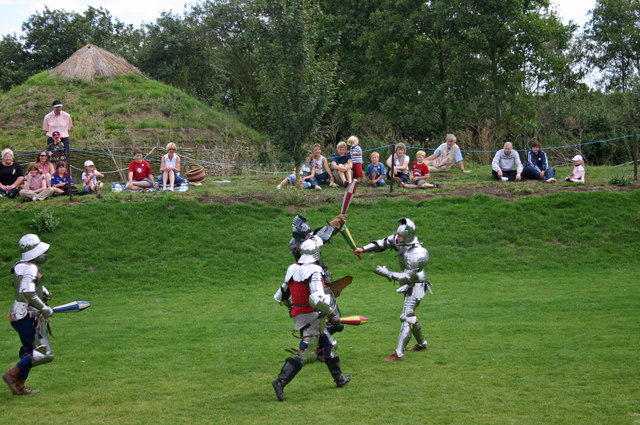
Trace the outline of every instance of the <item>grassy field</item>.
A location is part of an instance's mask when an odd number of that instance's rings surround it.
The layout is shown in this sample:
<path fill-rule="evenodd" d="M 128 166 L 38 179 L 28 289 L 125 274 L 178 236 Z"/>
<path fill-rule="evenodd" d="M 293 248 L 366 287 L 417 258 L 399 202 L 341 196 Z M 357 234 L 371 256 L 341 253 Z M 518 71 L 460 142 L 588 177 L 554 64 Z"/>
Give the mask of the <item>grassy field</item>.
<path fill-rule="evenodd" d="M 429 352 L 407 353 L 405 361 L 389 364 L 380 361 L 395 349 L 402 301 L 393 284 L 371 272 L 379 263 L 398 269 L 393 252 L 368 254 L 359 262 L 339 237 L 322 252 L 335 277 L 351 274 L 356 278 L 339 299 L 343 314 L 367 315 L 370 323 L 338 333 L 343 370 L 354 375 L 351 383 L 337 390 L 327 370 L 320 364 L 308 365 L 285 390 L 287 402 L 277 403 L 271 384 L 288 354 L 283 349 L 296 345 L 287 311 L 271 299 L 291 259 L 286 248 L 295 209 L 263 204 L 204 204 L 172 194 L 119 194 L 70 204 L 60 199 L 46 205 L 60 224 L 41 238 L 52 244 L 50 261 L 43 266 L 45 284 L 54 294 L 53 305 L 78 299 L 92 301 L 92 308 L 79 314 L 57 315 L 52 318 L 54 362 L 34 369 L 28 383 L 43 392 L 29 397 L 13 397 L 6 388 L 0 392 L 0 424 L 34 423 L 24 413 L 34 406 L 43 406 L 48 424 L 280 424 L 284 423 L 371 424 L 630 424 L 640 422 L 638 347 L 640 343 L 639 286 L 640 191 L 621 193 L 606 191 L 576 193 L 564 192 L 509 201 L 481 194 L 423 200 L 393 199 L 355 203 L 349 211 L 348 224 L 358 245 L 395 232 L 397 217 L 411 216 L 431 257 L 427 271 L 436 293 L 425 298 L 418 313 L 430 346 Z M 5 278 L 0 293 L 6 313 L 11 305 L 10 268 L 18 257 L 17 239 L 32 228 L 33 218 L 45 207 L 39 202 L 11 208 L 4 199 L 0 220 L 4 230 L 0 252 Z M 5 370 L 15 363 L 19 341 L 7 322 L 0 329 L 0 367 Z M 315 227 L 337 214 L 340 196 L 333 203 L 300 210 Z"/>

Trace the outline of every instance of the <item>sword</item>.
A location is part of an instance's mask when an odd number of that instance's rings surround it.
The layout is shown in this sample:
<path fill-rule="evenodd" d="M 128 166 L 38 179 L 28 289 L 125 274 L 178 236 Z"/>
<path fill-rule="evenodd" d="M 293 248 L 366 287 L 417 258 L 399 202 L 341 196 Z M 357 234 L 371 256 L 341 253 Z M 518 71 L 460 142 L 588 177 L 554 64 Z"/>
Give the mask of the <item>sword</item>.
<path fill-rule="evenodd" d="M 347 210 L 356 191 L 358 180 L 353 180 L 346 189 L 345 194 L 343 201 L 341 210 L 341 214 L 346 215 Z M 344 223 L 343 228 L 340 232 L 346 241 L 355 252 L 357 247 L 349 231 L 348 227 Z M 360 255 L 356 254 L 360 260 L 361 259 Z"/>
<path fill-rule="evenodd" d="M 347 187 L 345 193 L 345 195 L 343 201 L 341 210 L 341 214 L 346 215 L 349 206 L 352 198 L 355 193 L 357 186 L 358 181 L 357 180 L 353 180 Z"/>
<path fill-rule="evenodd" d="M 341 324 L 352 325 L 362 325 L 367 323 L 368 321 L 367 317 L 362 316 L 358 315 L 352 315 L 354 316 L 350 316 L 342 317 L 340 318 L 340 322 Z"/>
<path fill-rule="evenodd" d="M 74 312 L 78 312 L 86 309 L 90 307 L 91 305 L 89 301 L 75 301 L 54 307 L 53 308 L 54 313 Z"/>

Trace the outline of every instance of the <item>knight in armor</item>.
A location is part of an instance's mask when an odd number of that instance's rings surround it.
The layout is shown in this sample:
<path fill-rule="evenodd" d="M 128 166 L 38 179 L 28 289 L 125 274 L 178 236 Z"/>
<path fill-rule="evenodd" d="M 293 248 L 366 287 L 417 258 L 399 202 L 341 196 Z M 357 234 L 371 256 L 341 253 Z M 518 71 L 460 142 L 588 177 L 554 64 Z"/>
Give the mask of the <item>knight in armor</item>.
<path fill-rule="evenodd" d="M 289 242 L 289 250 L 297 262 L 300 257 L 300 245 L 306 240 L 310 238 L 316 238 L 319 242 L 321 246 L 329 242 L 331 238 L 341 230 L 346 220 L 346 216 L 341 214 L 332 219 L 329 224 L 313 231 L 306 221 L 306 218 L 299 215 L 295 216 L 292 223 L 292 238 Z M 340 312 L 334 295 L 330 288 L 331 282 L 331 273 L 328 268 L 323 262 L 321 255 L 318 261 L 323 271 L 323 276 L 327 293 L 332 297 L 332 301 L 336 306 L 336 313 L 340 318 Z M 327 323 L 326 330 L 331 335 L 344 329 L 344 326 L 338 322 L 337 324 Z"/>
<path fill-rule="evenodd" d="M 396 292 L 404 294 L 404 303 L 401 317 L 401 328 L 396 349 L 385 361 L 393 361 L 402 360 L 404 356 L 404 350 L 413 335 L 418 343 L 407 350 L 412 351 L 420 351 L 427 350 L 427 342 L 424 337 L 421 326 L 416 315 L 416 311 L 427 290 L 432 293 L 424 268 L 428 264 L 429 256 L 428 251 L 422 245 L 416 236 L 416 228 L 414 222 L 406 217 L 398 220 L 400 224 L 395 233 L 383 239 L 375 241 L 355 250 L 356 255 L 368 252 L 380 252 L 390 248 L 398 251 L 398 255 L 401 272 L 392 272 L 385 266 L 377 266 L 374 273 L 385 277 L 391 281 L 397 281 L 401 285 Z"/>
<path fill-rule="evenodd" d="M 305 364 L 317 361 L 325 362 L 335 382 L 337 387 L 344 387 L 351 379 L 351 374 L 345 377 L 342 373 L 339 358 L 335 352 L 335 348 L 331 342 L 329 336 L 325 331 L 325 322 L 339 323 L 339 318 L 334 300 L 325 290 L 324 271 L 319 264 L 320 254 L 320 248 L 324 242 L 318 237 L 312 237 L 301 243 L 298 248 L 300 256 L 296 262 L 288 267 L 283 284 L 278 289 L 274 296 L 275 300 L 279 302 L 290 302 L 291 313 L 294 323 L 294 332 L 299 332 L 299 348 L 294 357 L 287 358 L 277 378 L 271 382 L 279 401 L 284 401 L 284 387 L 295 377 Z M 284 298 L 285 294 L 291 294 L 289 299 Z"/>
<path fill-rule="evenodd" d="M 16 365 L 3 374 L 3 378 L 14 395 L 25 395 L 39 392 L 25 387 L 25 382 L 32 367 L 51 362 L 54 357 L 47 332 L 48 328 L 48 318 L 53 315 L 53 309 L 46 304 L 51 298 L 51 294 L 41 283 L 42 276 L 39 268 L 47 259 L 47 251 L 50 245 L 41 241 L 36 234 L 27 234 L 20 239 L 19 245 L 22 252 L 21 259 L 13 266 L 15 298 L 10 316 L 11 324 L 18 334 L 22 344 L 19 354 L 20 359 Z"/>

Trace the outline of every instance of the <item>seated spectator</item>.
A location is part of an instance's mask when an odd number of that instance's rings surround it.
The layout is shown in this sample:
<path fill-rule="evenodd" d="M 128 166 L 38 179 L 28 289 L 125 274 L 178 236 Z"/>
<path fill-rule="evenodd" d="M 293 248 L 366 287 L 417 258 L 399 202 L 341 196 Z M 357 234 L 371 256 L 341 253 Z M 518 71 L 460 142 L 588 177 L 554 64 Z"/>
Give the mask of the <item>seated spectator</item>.
<path fill-rule="evenodd" d="M 583 165 L 584 161 L 583 156 L 578 154 L 573 157 L 572 160 L 574 164 L 574 168 L 571 174 L 565 178 L 565 181 L 570 182 L 581 183 L 585 183 L 585 177 L 586 171 Z"/>
<path fill-rule="evenodd" d="M 51 180 L 51 187 L 53 190 L 53 195 L 58 196 L 69 192 L 66 191 L 71 190 L 71 194 L 79 194 L 78 190 L 73 179 L 68 174 L 66 170 L 66 166 L 65 162 L 61 161 L 56 164 L 56 172 L 52 175 Z"/>
<path fill-rule="evenodd" d="M 410 161 L 410 157 L 406 153 L 406 147 L 404 143 L 397 143 L 395 150 L 395 163 L 393 167 L 394 176 L 393 177 L 398 184 L 409 182 Z M 392 164 L 394 160 L 394 155 L 390 155 L 386 162 L 388 169 L 386 174 L 389 179 L 391 177 Z"/>
<path fill-rule="evenodd" d="M 378 152 L 374 152 L 370 155 L 371 163 L 367 167 L 365 171 L 365 176 L 371 185 L 375 187 L 381 187 L 385 185 L 384 177 L 386 172 L 384 164 L 379 162 L 379 157 L 380 157 Z"/>
<path fill-rule="evenodd" d="M 445 143 L 441 144 L 434 152 L 434 153 L 426 158 L 427 165 L 433 172 L 444 171 L 448 171 L 457 162 L 463 173 L 470 173 L 470 170 L 465 170 L 462 154 L 460 149 L 456 142 L 457 140 L 455 135 L 448 133 L 445 139 Z"/>
<path fill-rule="evenodd" d="M 555 174 L 555 168 L 549 168 L 549 164 L 547 154 L 541 150 L 541 143 L 535 140 L 531 145 L 531 149 L 527 154 L 526 164 L 525 164 L 523 176 L 525 178 L 542 180 L 546 183 L 556 183 Z"/>
<path fill-rule="evenodd" d="M 84 164 L 85 171 L 82 173 L 83 189 L 82 194 L 94 194 L 101 191 L 102 186 L 102 182 L 97 180 L 97 178 L 104 178 L 104 175 L 97 170 L 94 164 L 91 160 L 87 160 Z"/>
<path fill-rule="evenodd" d="M 505 142 L 503 149 L 497 151 L 492 162 L 492 173 L 495 178 L 502 181 L 513 181 L 515 180 L 520 181 L 523 167 L 518 153 L 513 151 L 513 147 L 511 142 Z"/>
<path fill-rule="evenodd" d="M 43 150 L 39 155 L 36 164 L 38 168 L 44 176 L 46 181 L 47 187 L 51 187 L 51 176 L 55 173 L 55 169 L 53 163 L 49 159 L 49 154 Z"/>
<path fill-rule="evenodd" d="M 6 196 L 9 198 L 15 198 L 18 194 L 20 185 L 23 183 L 24 179 L 23 171 L 20 165 L 14 162 L 14 155 L 11 149 L 6 148 L 2 152 L 2 161 L 0 165 L 0 198 Z"/>
<path fill-rule="evenodd" d="M 315 176 L 318 186 L 329 182 L 330 187 L 337 187 L 339 186 L 335 183 L 333 175 L 329 173 L 330 169 L 327 160 L 322 154 L 322 146 L 317 143 L 313 145 L 314 153 L 311 158 L 315 168 Z"/>
<path fill-rule="evenodd" d="M 153 176 L 150 165 L 147 161 L 143 160 L 143 156 L 142 151 L 138 148 L 134 148 L 134 160 L 129 164 L 128 181 L 125 189 L 132 191 L 140 191 L 147 190 L 150 188 L 157 188 L 156 184 L 153 180 Z"/>
<path fill-rule="evenodd" d="M 28 167 L 27 174 L 23 188 L 19 193 L 24 201 L 35 201 L 44 200 L 53 194 L 53 189 L 47 186 L 45 175 L 41 172 L 36 163 L 31 163 Z"/>
<path fill-rule="evenodd" d="M 309 155 L 301 166 L 300 171 L 300 179 L 302 183 L 303 188 L 312 188 L 316 190 L 322 190 L 315 177 L 315 168 L 312 161 Z M 284 179 L 276 186 L 279 191 L 283 185 L 292 184 L 290 185 L 295 186 L 296 182 L 296 177 L 294 173 L 289 175 Z"/>
<path fill-rule="evenodd" d="M 352 170 L 353 166 L 350 154 L 347 150 L 347 146 L 345 142 L 339 142 L 336 148 L 338 152 L 331 157 L 331 168 L 335 183 L 338 185 L 346 187 L 350 184 L 353 178 Z"/>
<path fill-rule="evenodd" d="M 416 153 L 416 161 L 413 162 L 412 167 L 412 172 L 410 182 L 406 183 L 399 183 L 401 187 L 408 188 L 440 188 L 441 186 L 436 183 L 432 184 L 428 182 L 430 175 L 429 169 L 425 161 L 426 153 L 421 150 Z"/>
<path fill-rule="evenodd" d="M 175 143 L 169 143 L 166 147 L 167 153 L 162 158 L 160 168 L 161 173 L 160 177 L 162 182 L 162 190 L 167 190 L 167 181 L 169 184 L 169 190 L 173 192 L 175 184 L 179 185 L 185 181 L 180 175 L 180 157 L 176 154 L 177 148 Z"/>
<path fill-rule="evenodd" d="M 47 149 L 50 154 L 50 160 L 56 164 L 61 161 L 66 161 L 66 147 L 58 131 L 54 131 L 51 136 L 48 140 L 48 145 Z"/>

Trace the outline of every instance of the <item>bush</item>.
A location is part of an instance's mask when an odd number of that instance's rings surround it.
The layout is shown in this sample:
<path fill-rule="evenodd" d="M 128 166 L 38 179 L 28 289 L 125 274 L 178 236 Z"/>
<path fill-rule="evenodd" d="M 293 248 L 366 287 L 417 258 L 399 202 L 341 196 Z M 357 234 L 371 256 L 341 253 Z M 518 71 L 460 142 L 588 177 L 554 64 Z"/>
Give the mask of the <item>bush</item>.
<path fill-rule="evenodd" d="M 631 179 L 627 177 L 621 176 L 615 176 L 609 180 L 609 184 L 615 185 L 618 186 L 625 186 L 630 184 L 631 183 Z"/>
<path fill-rule="evenodd" d="M 59 220 L 53 216 L 53 214 L 49 209 L 45 209 L 35 214 L 32 227 L 36 230 L 36 233 L 52 232 L 59 224 Z"/>

